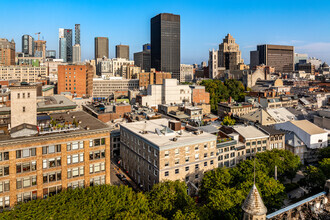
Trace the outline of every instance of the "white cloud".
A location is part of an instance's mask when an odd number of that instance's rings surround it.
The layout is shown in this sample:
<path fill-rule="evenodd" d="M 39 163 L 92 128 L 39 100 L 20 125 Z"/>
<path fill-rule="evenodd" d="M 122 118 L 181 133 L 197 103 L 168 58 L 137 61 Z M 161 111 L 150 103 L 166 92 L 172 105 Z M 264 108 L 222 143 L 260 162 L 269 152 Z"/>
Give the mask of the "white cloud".
<path fill-rule="evenodd" d="M 325 61 L 329 62 L 330 58 L 330 42 L 314 42 L 316 43 L 311 43 L 303 45 L 295 46 L 295 51 L 301 53 L 307 53 L 309 57 L 314 57 L 319 58 Z"/>

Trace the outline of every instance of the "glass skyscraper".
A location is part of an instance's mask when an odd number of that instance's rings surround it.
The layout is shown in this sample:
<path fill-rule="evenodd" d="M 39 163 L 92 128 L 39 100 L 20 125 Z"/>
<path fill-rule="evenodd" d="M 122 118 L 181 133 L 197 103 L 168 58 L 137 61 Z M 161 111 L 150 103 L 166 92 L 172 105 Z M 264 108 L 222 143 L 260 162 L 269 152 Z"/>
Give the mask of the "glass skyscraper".
<path fill-rule="evenodd" d="M 22 38 L 22 54 L 23 52 L 25 56 L 33 57 L 34 55 L 34 38 L 32 36 L 28 35 L 23 35 Z"/>
<path fill-rule="evenodd" d="M 180 15 L 177 15 L 165 13 L 161 13 L 151 19 L 151 68 L 156 68 L 157 71 L 172 72 L 172 78 L 176 78 L 180 79 Z"/>
<path fill-rule="evenodd" d="M 80 24 L 75 24 L 75 44 L 79 44 L 80 46 Z"/>

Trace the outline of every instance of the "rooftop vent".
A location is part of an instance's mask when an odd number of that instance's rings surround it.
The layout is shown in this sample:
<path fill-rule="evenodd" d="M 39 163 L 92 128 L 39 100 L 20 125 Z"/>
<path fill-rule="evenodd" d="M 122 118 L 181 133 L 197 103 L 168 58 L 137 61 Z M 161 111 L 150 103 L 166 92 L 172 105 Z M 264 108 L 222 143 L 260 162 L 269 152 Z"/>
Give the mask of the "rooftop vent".
<path fill-rule="evenodd" d="M 175 142 L 178 140 L 175 136 L 172 140 Z"/>

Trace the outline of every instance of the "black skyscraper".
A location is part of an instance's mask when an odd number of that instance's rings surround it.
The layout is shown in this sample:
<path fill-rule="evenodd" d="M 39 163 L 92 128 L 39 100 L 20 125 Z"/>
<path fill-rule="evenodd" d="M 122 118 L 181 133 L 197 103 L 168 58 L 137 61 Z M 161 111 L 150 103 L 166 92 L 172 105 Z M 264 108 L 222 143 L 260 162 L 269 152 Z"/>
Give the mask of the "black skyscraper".
<path fill-rule="evenodd" d="M 80 24 L 75 24 L 75 44 L 79 44 L 80 46 Z"/>
<path fill-rule="evenodd" d="M 67 62 L 72 62 L 72 29 L 64 29 L 64 38 L 66 38 L 67 50 Z"/>
<path fill-rule="evenodd" d="M 172 72 L 172 78 L 179 78 L 180 70 L 180 15 L 169 14 L 167 13 L 163 13 L 156 16 L 151 19 L 151 67 L 156 69 L 158 71 Z"/>

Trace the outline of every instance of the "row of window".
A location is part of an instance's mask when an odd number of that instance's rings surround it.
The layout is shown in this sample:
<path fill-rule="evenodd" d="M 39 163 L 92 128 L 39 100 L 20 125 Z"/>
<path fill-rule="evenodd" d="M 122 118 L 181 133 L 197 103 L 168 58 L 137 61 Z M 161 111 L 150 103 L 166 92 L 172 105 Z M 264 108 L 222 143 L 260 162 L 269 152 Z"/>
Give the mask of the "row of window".
<path fill-rule="evenodd" d="M 246 153 L 255 153 L 257 149 L 257 151 L 257 152 L 266 151 L 266 147 L 261 147 L 263 148 L 259 147 L 256 149 L 257 148 L 247 149 L 246 148 Z"/>
<path fill-rule="evenodd" d="M 9 152 L 0 152 L 0 161 L 10 160 L 9 159 Z"/>
<path fill-rule="evenodd" d="M 59 144 L 60 145 L 56 145 L 44 146 L 42 148 L 42 154 L 48 154 L 57 153 L 61 152 L 61 145 Z"/>
<path fill-rule="evenodd" d="M 28 149 L 16 150 L 16 156 L 17 160 L 19 158 L 25 158 L 29 157 L 36 156 L 36 148 L 30 148 Z"/>
<path fill-rule="evenodd" d="M 10 181 L 8 180 L 6 181 L 4 181 L 0 182 L 0 193 L 7 192 L 11 191 L 10 190 Z"/>
<path fill-rule="evenodd" d="M 100 171 L 105 171 L 105 163 L 103 162 L 101 163 L 90 164 L 90 171 L 91 175 L 93 173 L 102 172 Z"/>
<path fill-rule="evenodd" d="M 17 179 L 16 182 L 16 187 L 17 189 L 26 188 L 37 185 L 37 178 L 36 176 L 32 176 L 30 177 L 26 177 Z"/>
<path fill-rule="evenodd" d="M 69 168 L 67 172 L 67 176 L 68 180 L 70 178 L 74 178 L 79 176 L 83 176 L 84 174 L 84 166 L 80 166 L 82 167 L 77 167 L 70 169 Z"/>
<path fill-rule="evenodd" d="M 79 153 L 81 154 L 77 154 L 69 155 L 67 157 L 67 164 L 71 164 L 72 162 L 72 164 L 82 162 L 84 161 L 84 153 Z"/>
<path fill-rule="evenodd" d="M 10 197 L 8 196 L 4 197 L 0 197 L 0 209 L 2 209 L 9 208 L 10 204 Z"/>
<path fill-rule="evenodd" d="M 255 144 L 260 145 L 261 145 L 261 141 L 256 141 L 258 142 L 254 141 L 252 142 L 246 142 L 246 146 L 250 146 L 252 143 L 252 146 L 257 145 Z M 263 139 L 262 144 L 266 144 L 267 142 L 268 141 L 264 140 Z"/>
<path fill-rule="evenodd" d="M 57 181 L 61 180 L 61 171 L 57 171 L 59 172 L 53 172 L 45 174 L 43 174 L 43 183 L 48 183 Z"/>
<path fill-rule="evenodd" d="M 36 200 L 37 198 L 37 191 L 33 191 L 31 192 L 27 192 L 19 194 L 17 194 L 17 201 L 18 203 L 23 202 L 27 202 L 32 200 Z"/>
<path fill-rule="evenodd" d="M 199 170 L 200 169 L 200 165 L 199 164 L 195 164 L 194 169 L 195 167 L 195 171 Z M 177 169 L 175 169 L 175 174 L 179 174 L 180 170 L 179 168 Z M 189 171 L 190 169 L 189 165 L 188 167 L 187 165 L 185 168 L 185 171 Z M 169 176 L 169 171 L 165 171 L 164 175 L 167 176 Z M 203 163 L 204 166 L 208 166 L 208 162 L 207 161 Z M 214 163 L 214 162 L 212 159 L 210 162 L 210 165 L 213 165 Z"/>
<path fill-rule="evenodd" d="M 178 149 L 179 148 L 175 149 L 174 153 L 175 155 L 179 155 L 180 150 Z M 165 157 L 169 157 L 170 153 L 169 151 L 165 151 L 164 154 Z M 190 147 L 185 147 L 185 153 L 189 153 L 190 151 Z M 197 144 L 194 148 L 195 151 L 198 151 L 199 150 L 199 146 Z M 204 144 L 204 150 L 208 149 L 208 144 Z M 211 142 L 210 145 L 211 148 L 215 147 L 214 146 L 213 142 Z"/>
<path fill-rule="evenodd" d="M 43 191 L 43 198 L 47 198 L 49 196 L 55 195 L 61 192 L 62 191 L 62 187 L 60 184 L 59 186 L 55 186 L 47 188 L 44 188 Z"/>
<path fill-rule="evenodd" d="M 56 167 L 60 167 L 61 165 L 61 157 L 57 157 L 59 158 L 52 158 L 43 160 L 43 169 L 51 168 Z"/>
<path fill-rule="evenodd" d="M 30 161 L 32 162 L 28 162 L 16 164 L 16 173 L 22 173 L 34 171 L 36 170 L 36 161 Z"/>
<path fill-rule="evenodd" d="M 105 150 L 101 150 L 101 151 L 90 152 L 89 155 L 89 159 L 92 160 L 96 160 L 98 159 L 105 158 Z"/>

